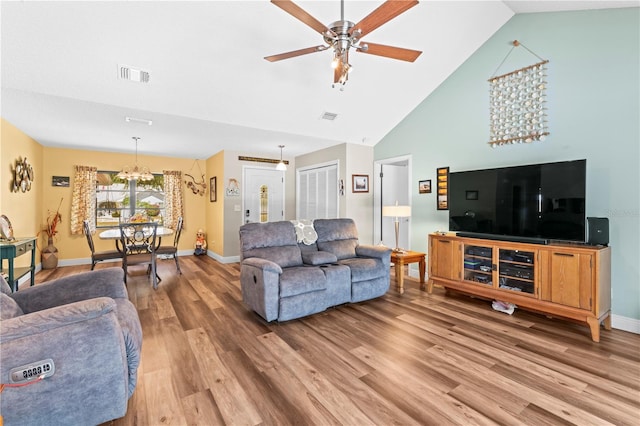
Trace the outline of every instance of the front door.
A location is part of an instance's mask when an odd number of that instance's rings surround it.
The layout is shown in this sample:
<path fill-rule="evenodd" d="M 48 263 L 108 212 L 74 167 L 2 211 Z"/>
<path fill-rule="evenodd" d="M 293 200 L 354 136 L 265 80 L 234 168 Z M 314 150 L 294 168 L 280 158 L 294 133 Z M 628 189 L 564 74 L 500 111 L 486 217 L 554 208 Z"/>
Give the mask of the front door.
<path fill-rule="evenodd" d="M 248 166 L 244 168 L 244 178 L 245 186 L 243 202 L 244 206 L 244 223 L 257 222 L 271 222 L 284 220 L 284 172 L 269 168 L 260 168 Z"/>

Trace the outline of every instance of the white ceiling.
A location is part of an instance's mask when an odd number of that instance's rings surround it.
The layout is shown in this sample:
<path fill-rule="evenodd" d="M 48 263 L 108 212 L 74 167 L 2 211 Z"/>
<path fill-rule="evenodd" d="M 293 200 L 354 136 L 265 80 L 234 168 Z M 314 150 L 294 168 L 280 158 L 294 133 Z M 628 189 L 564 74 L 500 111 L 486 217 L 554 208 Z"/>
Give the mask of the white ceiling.
<path fill-rule="evenodd" d="M 130 152 L 134 146 L 131 136 L 140 136 L 139 153 L 204 159 L 222 150 L 246 151 L 279 156 L 278 145 L 283 144 L 287 158 L 345 142 L 375 145 L 496 31 L 516 13 L 611 7 L 638 6 L 638 1 L 424 1 L 363 38 L 367 41 L 424 51 L 414 64 L 360 53 L 350 55 L 354 70 L 343 92 L 332 87 L 331 52 L 325 51 L 273 63 L 263 60 L 265 56 L 322 44 L 321 36 L 267 0 L 239 1 L 160 2 L 88 1 L 59 2 L 1 1 L 1 116 L 43 145 L 105 151 Z M 339 0 L 295 2 L 326 25 L 341 18 Z M 383 1 L 346 0 L 345 19 L 356 22 L 378 7 Z M 118 64 L 150 70 L 150 84 L 141 84 L 117 79 Z M 126 116 L 153 120 L 153 126 L 125 121 Z M 320 119 L 325 111 L 339 114 L 333 122 Z"/>

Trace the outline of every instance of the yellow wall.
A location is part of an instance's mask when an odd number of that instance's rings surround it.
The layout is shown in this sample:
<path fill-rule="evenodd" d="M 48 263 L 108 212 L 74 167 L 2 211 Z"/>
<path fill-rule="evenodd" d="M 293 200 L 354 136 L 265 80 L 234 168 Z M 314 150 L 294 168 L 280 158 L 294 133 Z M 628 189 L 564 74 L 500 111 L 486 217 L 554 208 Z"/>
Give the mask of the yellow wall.
<path fill-rule="evenodd" d="M 133 154 L 127 154 L 82 150 L 44 147 L 5 120 L 1 118 L 0 161 L 0 214 L 6 215 L 11 221 L 16 237 L 40 235 L 37 242 L 36 264 L 40 263 L 40 249 L 46 245 L 46 234 L 40 231 L 46 223 L 48 211 L 55 211 L 62 200 L 60 211 L 62 218 L 54 243 L 59 251 L 60 265 L 79 263 L 89 258 L 89 250 L 84 235 L 70 235 L 70 210 L 72 194 L 74 165 L 96 166 L 99 170 L 118 170 L 134 161 Z M 178 249 L 182 251 L 192 250 L 197 228 L 207 228 L 206 209 L 209 204 L 209 191 L 202 196 L 193 193 L 184 185 L 184 230 Z M 138 155 L 138 163 L 149 167 L 152 172 L 160 173 L 164 170 L 178 170 L 196 176 L 193 159 Z M 25 158 L 34 166 L 35 178 L 31 191 L 14 193 L 11 190 L 15 160 Z M 71 181 L 70 187 L 52 187 L 52 176 L 69 176 Z M 114 243 L 94 237 L 97 251 L 111 249 Z M 16 266 L 24 266 L 29 264 L 28 255 L 16 259 Z"/>
<path fill-rule="evenodd" d="M 62 198 L 61 214 L 63 218 L 55 244 L 59 251 L 59 258 L 61 262 L 87 258 L 89 250 L 83 235 L 71 235 L 69 218 L 72 194 L 74 165 L 96 166 L 98 170 L 113 171 L 119 170 L 125 165 L 134 163 L 133 154 L 127 154 L 58 148 L 44 147 L 44 166 L 42 171 L 44 192 L 40 220 L 46 224 L 47 210 L 55 211 Z M 205 202 L 208 192 L 204 196 L 195 194 L 183 185 L 184 197 L 184 231 L 177 250 L 187 250 L 192 248 L 194 243 L 196 230 L 201 227 L 205 227 Z M 194 165 L 194 160 L 177 158 L 138 155 L 138 164 L 147 166 L 154 173 L 160 173 L 164 170 L 178 170 L 196 176 L 191 169 Z M 70 187 L 52 187 L 51 182 L 52 176 L 69 176 L 71 181 Z M 94 236 L 94 242 L 98 251 L 113 248 L 113 241 L 103 241 Z"/>
<path fill-rule="evenodd" d="M 16 237 L 31 237 L 38 234 L 42 208 L 42 195 L 45 180 L 43 174 L 43 150 L 42 146 L 5 120 L 0 118 L 0 214 L 6 215 L 11 222 Z M 14 193 L 11 189 L 13 184 L 13 176 L 16 160 L 25 158 L 34 167 L 34 180 L 31 191 Z M 31 261 L 27 254 L 16 259 L 15 266 L 27 266 Z M 40 258 L 37 252 L 37 264 Z"/>
<path fill-rule="evenodd" d="M 216 202 L 210 202 L 210 194 L 207 194 L 207 203 L 206 227 L 208 250 L 222 257 L 224 254 L 224 205 L 225 201 L 224 188 L 224 152 L 221 151 L 208 159 L 206 163 L 207 177 L 207 182 L 209 185 L 211 177 L 216 177 Z"/>

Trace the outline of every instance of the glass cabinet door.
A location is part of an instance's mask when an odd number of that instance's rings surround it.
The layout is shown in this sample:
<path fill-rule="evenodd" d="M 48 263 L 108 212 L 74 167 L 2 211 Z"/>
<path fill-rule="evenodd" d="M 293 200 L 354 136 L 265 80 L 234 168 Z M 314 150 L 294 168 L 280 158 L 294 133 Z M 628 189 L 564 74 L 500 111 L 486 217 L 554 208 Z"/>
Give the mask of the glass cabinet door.
<path fill-rule="evenodd" d="M 535 294 L 534 279 L 534 266 L 535 256 L 534 252 L 514 250 L 499 249 L 499 263 L 498 270 L 499 282 L 498 288 L 504 290 L 515 291 L 530 294 Z"/>
<path fill-rule="evenodd" d="M 493 281 L 492 277 L 493 271 L 493 251 L 491 247 L 478 246 L 472 245 L 464 245 L 464 280 L 484 285 L 491 286 L 493 285 Z"/>

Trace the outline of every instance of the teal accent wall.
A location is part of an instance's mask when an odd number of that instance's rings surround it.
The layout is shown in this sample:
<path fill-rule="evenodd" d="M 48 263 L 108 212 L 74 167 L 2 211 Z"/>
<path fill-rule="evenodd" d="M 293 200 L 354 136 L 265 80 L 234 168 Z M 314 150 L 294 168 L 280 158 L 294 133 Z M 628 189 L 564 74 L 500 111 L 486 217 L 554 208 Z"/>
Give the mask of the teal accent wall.
<path fill-rule="evenodd" d="M 374 159 L 379 160 L 411 153 L 413 168 L 411 249 L 427 252 L 427 234 L 439 230 L 448 230 L 448 211 L 436 211 L 436 194 L 418 194 L 418 180 L 431 179 L 435 183 L 436 168 L 448 166 L 455 171 L 587 158 L 587 216 L 609 217 L 612 254 L 612 280 L 613 314 L 640 321 L 640 8 L 527 14 L 516 15 L 501 28 L 427 98 L 374 147 Z M 489 77 L 506 73 L 540 61 L 522 47 L 515 48 L 500 67 L 516 39 L 544 59 L 548 59 L 548 109 L 550 134 L 544 142 L 491 148 L 487 143 L 489 136 Z M 421 60 L 437 60 L 426 51 Z"/>

